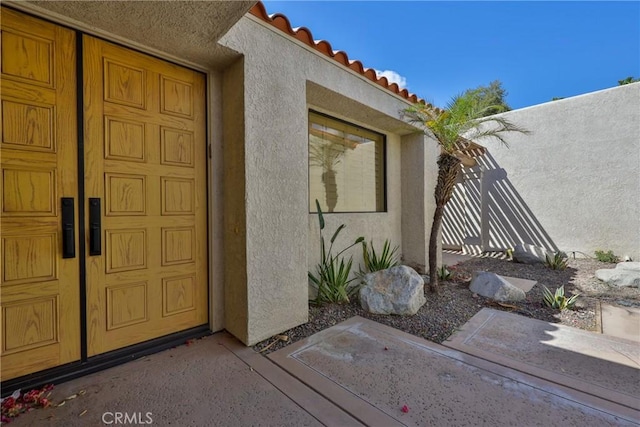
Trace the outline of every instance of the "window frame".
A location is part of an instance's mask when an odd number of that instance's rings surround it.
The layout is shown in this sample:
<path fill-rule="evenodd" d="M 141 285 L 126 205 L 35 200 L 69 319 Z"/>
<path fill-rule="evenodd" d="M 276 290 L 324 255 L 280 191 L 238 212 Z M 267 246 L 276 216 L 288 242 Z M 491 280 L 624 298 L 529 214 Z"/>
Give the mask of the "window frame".
<path fill-rule="evenodd" d="M 307 201 L 310 206 L 308 214 L 317 214 L 316 210 L 311 208 L 310 193 L 311 195 L 311 179 L 309 159 L 309 146 L 310 142 L 309 137 L 309 130 L 311 121 L 311 113 L 336 122 L 372 133 L 381 137 L 382 147 L 382 165 L 383 169 L 382 178 L 382 210 L 365 211 L 365 210 L 350 211 L 328 212 L 322 211 L 323 215 L 344 214 L 373 214 L 388 213 L 387 176 L 388 165 L 387 164 L 387 135 L 369 128 L 345 120 L 320 111 L 309 108 L 307 116 L 307 194 Z"/>

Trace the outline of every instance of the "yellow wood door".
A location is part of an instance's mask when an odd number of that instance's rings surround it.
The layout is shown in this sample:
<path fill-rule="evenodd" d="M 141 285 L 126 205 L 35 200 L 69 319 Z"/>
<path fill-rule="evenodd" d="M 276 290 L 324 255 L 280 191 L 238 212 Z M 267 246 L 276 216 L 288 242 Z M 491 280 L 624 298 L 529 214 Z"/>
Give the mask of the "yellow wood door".
<path fill-rule="evenodd" d="M 99 199 L 99 218 L 86 217 L 87 248 L 99 249 L 100 254 L 87 254 L 87 302 L 88 356 L 94 355 L 204 324 L 208 318 L 207 285 L 206 166 L 205 82 L 202 74 L 90 37 L 83 39 L 85 145 L 85 192 L 88 199 Z M 92 210 L 87 199 L 86 211 Z"/>
<path fill-rule="evenodd" d="M 63 258 L 63 250 L 77 249 L 77 231 L 63 235 L 61 221 L 62 197 L 73 198 L 75 203 L 72 211 L 77 220 L 78 209 L 75 33 L 69 30 L 2 8 L 1 23 L 1 90 L 0 195 L 1 213 L 0 238 L 1 242 L 0 291 L 1 377 L 3 381 L 80 359 L 80 335 L 79 258 Z"/>

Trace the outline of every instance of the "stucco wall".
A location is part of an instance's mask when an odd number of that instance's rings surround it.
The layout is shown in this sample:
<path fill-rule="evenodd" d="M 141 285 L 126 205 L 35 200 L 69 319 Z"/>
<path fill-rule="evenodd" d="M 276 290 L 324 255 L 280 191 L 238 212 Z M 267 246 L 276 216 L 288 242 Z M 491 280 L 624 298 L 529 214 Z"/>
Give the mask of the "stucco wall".
<path fill-rule="evenodd" d="M 360 235 L 378 239 L 391 238 L 395 244 L 402 244 L 401 228 L 400 135 L 416 131 L 399 119 L 401 110 L 408 105 L 405 101 L 376 86 L 276 31 L 249 17 L 244 17 L 220 41 L 223 45 L 244 54 L 244 166 L 244 190 L 246 265 L 246 301 L 237 299 L 226 304 L 228 327 L 248 345 L 306 321 L 308 314 L 307 270 L 316 261 L 317 241 L 317 224 L 314 216 L 308 213 L 308 156 L 307 115 L 310 107 L 362 125 L 386 134 L 388 139 L 387 187 L 389 212 L 372 214 L 328 214 L 327 226 L 330 231 L 343 222 L 348 225 L 343 237 L 346 242 Z M 231 324 L 243 320 L 230 318 L 229 310 L 248 312 L 247 326 Z M 236 166 L 225 161 L 227 168 Z M 239 332 L 244 326 L 247 332 Z"/>
<path fill-rule="evenodd" d="M 491 245 L 518 239 L 566 251 L 580 251 L 592 256 L 596 249 L 611 250 L 619 256 L 627 255 L 638 261 L 640 256 L 640 82 L 514 111 L 502 114 L 505 118 L 532 131 L 533 135 L 511 134 L 506 137 L 510 148 L 506 148 L 495 141 L 481 141 L 488 149 L 488 155 L 480 160 L 485 170 L 483 184 L 491 185 L 493 217 L 489 219 Z"/>

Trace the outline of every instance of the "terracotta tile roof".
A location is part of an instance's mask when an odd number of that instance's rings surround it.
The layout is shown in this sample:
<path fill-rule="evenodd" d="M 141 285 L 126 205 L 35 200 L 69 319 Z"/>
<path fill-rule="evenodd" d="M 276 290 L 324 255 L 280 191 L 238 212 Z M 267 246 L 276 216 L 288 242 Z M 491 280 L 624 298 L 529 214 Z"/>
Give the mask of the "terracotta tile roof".
<path fill-rule="evenodd" d="M 425 103 L 425 101 L 419 98 L 414 94 L 410 94 L 406 89 L 402 89 L 395 83 L 390 83 L 386 77 L 378 77 L 374 69 L 370 68 L 365 68 L 361 62 L 357 60 L 350 60 L 347 54 L 342 51 L 334 51 L 330 43 L 324 40 L 316 42 L 313 38 L 311 31 L 305 27 L 301 27 L 294 30 L 291 25 L 289 20 L 285 15 L 278 13 L 271 15 L 268 14 L 265 7 L 262 2 L 258 2 L 250 9 L 249 13 L 316 50 L 344 66 L 360 74 L 391 92 L 396 94 L 406 99 L 410 102 L 414 103 L 418 102 Z"/>

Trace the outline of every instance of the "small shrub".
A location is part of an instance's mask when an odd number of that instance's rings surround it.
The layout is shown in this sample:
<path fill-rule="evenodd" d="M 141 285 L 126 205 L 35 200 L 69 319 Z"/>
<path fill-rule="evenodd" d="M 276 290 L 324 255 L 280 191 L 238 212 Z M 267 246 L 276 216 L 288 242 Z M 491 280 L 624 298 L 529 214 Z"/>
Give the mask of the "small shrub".
<path fill-rule="evenodd" d="M 567 254 L 561 251 L 556 251 L 552 257 L 549 253 L 545 255 L 546 261 L 545 263 L 548 268 L 555 270 L 562 270 L 566 269 L 568 263 L 568 259 Z"/>
<path fill-rule="evenodd" d="M 448 280 L 452 278 L 452 274 L 449 270 L 447 265 L 443 264 L 437 271 L 439 281 L 444 281 Z"/>
<path fill-rule="evenodd" d="M 596 250 L 595 252 L 595 256 L 600 262 L 611 263 L 618 263 L 620 260 L 618 256 L 613 253 L 613 251 L 609 250 L 608 251 Z"/>
<path fill-rule="evenodd" d="M 580 294 L 576 294 L 568 298 L 564 295 L 564 285 L 556 289 L 555 293 L 552 293 L 547 287 L 543 285 L 543 300 L 546 306 L 560 310 L 571 309 L 574 305 L 579 295 Z"/>
<path fill-rule="evenodd" d="M 513 248 L 509 248 L 505 250 L 505 254 L 508 260 L 513 260 L 513 254 L 514 250 Z"/>
<path fill-rule="evenodd" d="M 325 227 L 324 218 L 318 200 L 316 200 L 316 204 L 320 229 L 321 251 L 321 261 L 316 265 L 315 272 L 308 272 L 308 277 L 312 286 L 317 292 L 315 303 L 319 304 L 328 303 L 342 303 L 349 302 L 351 297 L 360 289 L 358 283 L 354 283 L 356 278 L 349 279 L 352 263 L 352 256 L 347 261 L 342 254 L 347 250 L 364 241 L 364 237 L 360 237 L 352 244 L 340 251 L 334 256 L 332 253 L 333 245 L 340 232 L 346 227 L 345 224 L 340 225 L 334 233 L 330 240 L 330 244 L 327 250 L 325 240 L 322 232 Z"/>
<path fill-rule="evenodd" d="M 362 247 L 365 271 L 360 271 L 361 275 L 390 268 L 398 265 L 396 253 L 399 247 L 397 245 L 391 250 L 390 241 L 386 238 L 381 252 L 377 253 L 375 249 L 372 240 L 368 246 L 366 242 L 362 242 Z"/>

